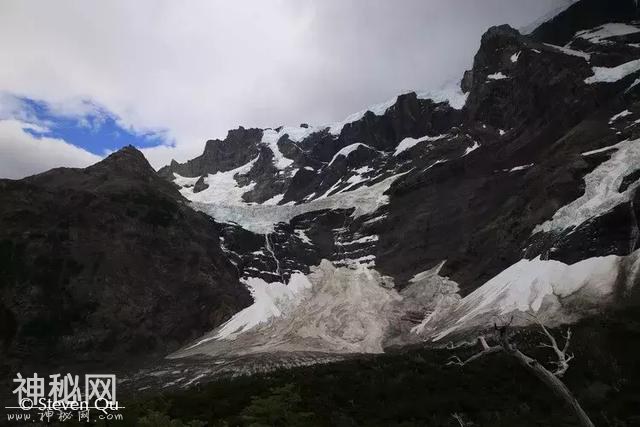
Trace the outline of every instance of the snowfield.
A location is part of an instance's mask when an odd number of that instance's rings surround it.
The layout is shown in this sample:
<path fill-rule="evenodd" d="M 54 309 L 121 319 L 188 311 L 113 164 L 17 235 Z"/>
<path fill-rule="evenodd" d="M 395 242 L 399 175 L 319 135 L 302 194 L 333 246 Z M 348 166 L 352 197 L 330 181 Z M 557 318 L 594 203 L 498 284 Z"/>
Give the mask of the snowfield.
<path fill-rule="evenodd" d="M 242 204 L 242 195 L 254 188 L 255 183 L 240 187 L 235 179 L 235 175 L 240 175 L 248 173 L 258 159 L 257 157 L 244 165 L 235 169 L 224 172 L 218 172 L 215 174 L 209 174 L 203 181 L 210 186 L 201 192 L 194 193 L 191 188 L 199 178 L 186 178 L 174 173 L 175 178 L 174 182 L 178 185 L 186 182 L 189 186 L 181 187 L 181 192 L 184 197 L 194 202 L 209 203 Z"/>

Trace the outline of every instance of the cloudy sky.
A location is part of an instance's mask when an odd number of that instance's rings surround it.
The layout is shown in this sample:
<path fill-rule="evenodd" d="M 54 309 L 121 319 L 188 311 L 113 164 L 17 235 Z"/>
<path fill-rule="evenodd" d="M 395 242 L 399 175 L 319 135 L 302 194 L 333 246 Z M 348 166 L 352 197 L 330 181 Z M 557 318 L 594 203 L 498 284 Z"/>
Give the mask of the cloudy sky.
<path fill-rule="evenodd" d="M 408 90 L 432 90 L 459 79 L 463 71 L 470 66 L 482 33 L 492 25 L 508 23 L 517 28 L 528 25 L 571 1 L 565 0 L 344 0 L 164 1 L 160 0 L 58 1 L 4 0 L 0 3 L 0 118 L 0 177 L 18 178 L 57 166 L 86 166 L 125 144 L 139 146 L 156 168 L 175 158 L 182 161 L 200 154 L 206 139 L 223 138 L 229 128 L 330 123 Z"/>

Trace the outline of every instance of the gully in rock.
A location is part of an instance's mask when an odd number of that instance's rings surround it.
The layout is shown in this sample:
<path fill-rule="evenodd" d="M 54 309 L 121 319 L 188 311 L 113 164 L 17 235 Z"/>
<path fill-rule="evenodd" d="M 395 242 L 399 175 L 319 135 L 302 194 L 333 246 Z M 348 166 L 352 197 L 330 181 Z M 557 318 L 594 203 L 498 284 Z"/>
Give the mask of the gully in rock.
<path fill-rule="evenodd" d="M 279 277 L 280 277 L 281 281 L 281 283 L 286 283 L 283 276 L 281 269 L 280 262 L 277 256 L 276 255 L 271 243 L 271 241 L 268 233 L 266 233 L 265 236 L 265 246 L 266 250 L 270 253 L 276 265 L 276 272 Z"/>

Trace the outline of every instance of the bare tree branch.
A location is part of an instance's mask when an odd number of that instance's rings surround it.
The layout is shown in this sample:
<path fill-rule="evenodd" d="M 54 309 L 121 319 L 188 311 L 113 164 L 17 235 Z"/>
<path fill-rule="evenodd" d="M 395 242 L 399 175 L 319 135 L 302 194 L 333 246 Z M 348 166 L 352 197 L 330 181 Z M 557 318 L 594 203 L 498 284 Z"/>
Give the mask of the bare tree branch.
<path fill-rule="evenodd" d="M 529 314 L 541 328 L 543 334 L 551 344 L 543 343 L 539 346 L 552 349 L 559 360 L 553 364 L 558 368 L 553 372 L 547 369 L 539 362 L 521 352 L 510 340 L 511 336 L 510 327 L 513 317 L 501 326 L 494 322 L 495 337 L 501 344 L 490 346 L 482 335 L 477 340 L 481 344 L 482 350 L 464 361 L 455 355 L 450 358 L 447 365 L 454 365 L 463 366 L 485 355 L 502 351 L 513 357 L 524 367 L 533 373 L 572 409 L 583 427 L 594 427 L 594 425 L 575 397 L 560 379 L 569 367 L 569 362 L 575 357 L 567 353 L 571 337 L 570 327 L 564 336 L 565 342 L 561 351 L 555 338 L 535 315 Z M 459 423 L 462 421 L 454 416 Z"/>
<path fill-rule="evenodd" d="M 475 354 L 464 361 L 463 361 L 457 356 L 452 356 L 447 363 L 446 366 L 452 365 L 463 366 L 476 360 L 488 354 L 495 353 L 503 350 L 502 346 L 498 345 L 492 346 L 488 346 L 487 342 L 483 336 L 479 336 L 478 340 L 481 345 L 482 349 L 480 352 Z"/>
<path fill-rule="evenodd" d="M 552 372 L 556 377 L 561 377 L 565 374 L 569 367 L 569 363 L 574 357 L 574 355 L 566 353 L 570 344 L 571 335 L 571 329 L 569 328 L 564 336 L 565 342 L 562 349 L 559 348 L 557 341 L 537 316 L 531 314 L 531 316 L 541 328 L 545 336 L 547 337 L 551 344 L 542 343 L 538 346 L 545 348 L 549 348 L 553 350 L 558 360 L 553 362 L 552 363 L 556 366 L 556 370 Z"/>

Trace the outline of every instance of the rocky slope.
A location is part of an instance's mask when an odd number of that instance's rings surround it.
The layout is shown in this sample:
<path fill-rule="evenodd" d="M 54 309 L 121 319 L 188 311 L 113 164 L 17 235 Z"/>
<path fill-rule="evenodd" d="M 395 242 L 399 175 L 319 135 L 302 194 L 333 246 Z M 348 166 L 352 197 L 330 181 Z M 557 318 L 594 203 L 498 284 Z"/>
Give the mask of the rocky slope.
<path fill-rule="evenodd" d="M 23 366 L 27 364 L 46 365 L 82 362 L 113 362 L 165 354 L 226 320 L 234 313 L 251 302 L 249 293 L 239 285 L 236 270 L 220 250 L 218 239 L 220 228 L 213 220 L 190 209 L 175 188 L 157 175 L 140 152 L 130 146 L 85 169 L 57 169 L 18 181 L 0 180 L 0 286 L 2 322 L 0 329 L 4 350 L 3 360 Z"/>

